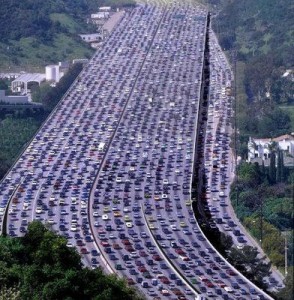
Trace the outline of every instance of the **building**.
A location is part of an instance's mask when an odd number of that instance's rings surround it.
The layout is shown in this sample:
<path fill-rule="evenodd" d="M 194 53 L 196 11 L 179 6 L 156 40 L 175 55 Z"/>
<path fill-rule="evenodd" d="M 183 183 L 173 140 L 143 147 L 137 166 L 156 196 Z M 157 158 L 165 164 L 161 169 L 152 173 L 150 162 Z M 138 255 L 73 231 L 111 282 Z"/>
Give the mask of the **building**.
<path fill-rule="evenodd" d="M 59 65 L 49 65 L 45 67 L 45 71 L 46 81 L 50 81 L 59 82 L 60 78 L 60 70 Z"/>
<path fill-rule="evenodd" d="M 40 85 L 40 84 L 43 80 L 44 82 L 46 78 L 45 74 L 37 73 L 23 73 L 14 80 L 13 80 L 11 84 L 11 88 L 12 92 L 18 92 L 26 94 L 28 93 L 28 86 L 31 84 L 36 84 Z"/>
<path fill-rule="evenodd" d="M 81 58 L 79 59 L 73 59 L 72 63 L 74 64 L 77 63 L 87 64 L 89 61 L 89 59 L 85 58 Z"/>
<path fill-rule="evenodd" d="M 294 166 L 294 133 L 290 135 L 288 134 L 284 135 L 274 138 L 267 138 L 261 139 L 249 138 L 248 147 L 248 162 L 257 162 L 260 164 L 264 163 L 265 165 L 269 165 L 270 158 L 271 154 L 279 149 L 279 150 L 283 151 L 284 155 L 284 164 L 290 166 Z"/>
<path fill-rule="evenodd" d="M 0 104 L 30 104 L 28 97 L 29 96 L 6 96 L 4 90 L 0 90 Z"/>
<path fill-rule="evenodd" d="M 102 34 L 100 33 L 94 33 L 92 34 L 81 34 L 79 35 L 82 39 L 83 40 L 88 43 L 97 42 L 101 41 L 103 38 Z"/>
<path fill-rule="evenodd" d="M 105 19 L 109 18 L 110 13 L 108 12 L 96 12 L 98 13 L 91 14 L 91 18 L 92 20 L 101 19 Z"/>
<path fill-rule="evenodd" d="M 103 7 L 99 7 L 99 11 L 102 12 L 107 12 L 111 11 L 111 7 L 109 6 L 105 6 Z"/>

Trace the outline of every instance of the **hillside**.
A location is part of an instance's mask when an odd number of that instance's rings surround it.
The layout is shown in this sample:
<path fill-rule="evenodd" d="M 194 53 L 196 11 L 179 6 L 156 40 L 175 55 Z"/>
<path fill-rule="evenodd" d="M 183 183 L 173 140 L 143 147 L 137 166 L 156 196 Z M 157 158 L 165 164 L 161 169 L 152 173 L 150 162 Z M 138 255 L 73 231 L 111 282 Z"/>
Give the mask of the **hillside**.
<path fill-rule="evenodd" d="M 94 51 L 76 35 L 80 33 L 94 32 L 94 28 L 85 22 L 91 12 L 97 11 L 97 7 L 108 4 L 118 6 L 125 4 L 133 4 L 132 0 L 120 0 L 116 1 L 108 0 L 79 0 L 75 1 L 67 0 L 51 0 L 47 1 L 37 0 L 26 0 L 22 1 L 12 0 L 5 0 L 1 2 L 0 23 L 0 67 L 1 71 L 28 70 L 43 70 L 44 65 L 64 60 L 72 60 L 73 58 L 90 57 Z"/>
<path fill-rule="evenodd" d="M 244 1 L 230 0 L 210 0 L 211 7 L 216 8 L 216 16 L 213 20 L 213 25 L 222 46 L 232 60 L 232 54 L 236 49 L 237 83 L 238 87 L 237 92 L 238 105 L 237 112 L 239 128 L 243 134 L 249 134 L 257 136 L 264 136 L 270 133 L 274 136 L 294 130 L 294 112 L 293 108 L 294 102 L 294 90 L 293 73 L 283 77 L 286 71 L 294 68 L 294 58 L 293 54 L 294 42 L 294 3 L 290 0 L 248 0 Z"/>

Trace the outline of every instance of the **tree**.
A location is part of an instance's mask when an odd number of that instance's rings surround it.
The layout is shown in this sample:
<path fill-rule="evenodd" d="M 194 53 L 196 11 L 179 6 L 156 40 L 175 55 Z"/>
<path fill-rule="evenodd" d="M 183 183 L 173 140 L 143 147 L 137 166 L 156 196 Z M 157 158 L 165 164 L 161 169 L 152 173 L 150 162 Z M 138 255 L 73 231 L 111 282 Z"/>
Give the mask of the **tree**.
<path fill-rule="evenodd" d="M 127 286 L 126 282 L 114 275 L 104 275 L 101 269 L 90 270 L 82 267 L 81 259 L 76 250 L 66 246 L 66 239 L 50 231 L 40 222 L 35 221 L 29 224 L 27 233 L 21 238 L 2 237 L 0 240 L 0 300 L 2 292 L 17 287 L 16 295 L 20 294 L 20 299 L 30 299 L 34 300 L 43 299 L 51 300 L 60 299 L 83 299 L 88 300 L 93 299 L 122 299 L 129 300 L 143 299 L 134 290 Z"/>
<path fill-rule="evenodd" d="M 272 151 L 270 155 L 270 159 L 269 174 L 269 179 L 270 183 L 274 184 L 276 181 L 276 156 L 274 151 Z"/>
<path fill-rule="evenodd" d="M 263 258 L 258 258 L 258 253 L 257 249 L 247 245 L 246 245 L 241 249 L 232 248 L 228 256 L 228 260 L 234 264 L 238 270 L 242 272 L 251 280 L 262 285 L 262 279 L 270 275 L 270 263 L 265 263 Z"/>
<path fill-rule="evenodd" d="M 292 265 L 288 270 L 288 274 L 285 280 L 285 287 L 277 294 L 277 298 L 281 300 L 293 300 L 293 295 L 294 279 L 293 281 L 294 268 Z"/>

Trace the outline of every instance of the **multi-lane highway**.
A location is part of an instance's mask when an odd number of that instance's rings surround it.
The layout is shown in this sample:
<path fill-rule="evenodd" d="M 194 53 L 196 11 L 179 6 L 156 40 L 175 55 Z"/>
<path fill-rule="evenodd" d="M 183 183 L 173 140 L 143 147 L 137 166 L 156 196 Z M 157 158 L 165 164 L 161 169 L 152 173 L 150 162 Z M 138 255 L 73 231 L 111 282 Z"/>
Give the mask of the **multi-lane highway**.
<path fill-rule="evenodd" d="M 193 299 L 200 294 L 207 298 L 224 299 L 267 299 L 271 298 L 240 274 L 219 255 L 203 234 L 193 214 L 191 199 L 191 182 L 195 157 L 196 134 L 200 122 L 207 122 L 205 138 L 207 147 L 205 160 L 207 177 L 213 182 L 218 174 L 210 166 L 214 158 L 209 154 L 213 147 L 228 149 L 228 136 L 222 132 L 218 146 L 211 140 L 211 134 L 217 134 L 219 121 L 226 125 L 230 116 L 230 104 L 224 90 L 231 80 L 231 70 L 220 61 L 213 65 L 210 87 L 209 116 L 200 115 L 202 79 L 207 40 L 210 34 L 207 11 L 199 6 L 181 2 L 167 5 L 140 5 L 126 14 L 107 40 L 94 56 L 4 179 L 0 184 L 1 208 L 1 223 L 6 209 L 7 217 L 6 228 L 9 236 L 21 236 L 26 232 L 28 223 L 36 219 L 48 224 L 54 230 L 67 238 L 69 247 L 75 247 L 82 255 L 85 266 L 94 267 L 101 266 L 107 273 L 116 273 L 126 279 L 130 285 L 136 285 L 147 298 L 172 299 Z M 212 51 L 211 60 L 216 60 L 224 54 Z M 228 167 L 225 158 L 220 168 Z"/>

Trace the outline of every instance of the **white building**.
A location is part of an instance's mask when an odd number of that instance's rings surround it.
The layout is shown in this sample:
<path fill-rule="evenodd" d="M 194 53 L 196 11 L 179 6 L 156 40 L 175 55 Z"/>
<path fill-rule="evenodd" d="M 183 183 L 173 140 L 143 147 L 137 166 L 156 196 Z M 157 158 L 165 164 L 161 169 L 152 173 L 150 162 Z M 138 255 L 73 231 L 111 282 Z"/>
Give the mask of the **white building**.
<path fill-rule="evenodd" d="M 60 74 L 59 65 L 49 65 L 45 67 L 45 71 L 46 81 L 50 81 L 59 82 L 60 78 L 61 78 Z"/>
<path fill-rule="evenodd" d="M 256 161 L 257 162 L 267 161 L 270 157 L 272 151 L 275 146 L 275 150 L 279 149 L 283 151 L 286 156 L 292 158 L 294 164 L 294 134 L 288 135 L 284 135 L 274 138 L 269 138 L 261 139 L 249 138 L 248 147 L 248 162 L 252 162 Z"/>
<path fill-rule="evenodd" d="M 110 13 L 108 12 L 96 12 L 98 13 L 91 14 L 91 18 L 92 20 L 101 19 L 105 19 L 109 18 Z"/>
<path fill-rule="evenodd" d="M 28 85 L 34 83 L 40 85 L 41 82 L 45 80 L 45 74 L 37 73 L 24 73 L 22 74 L 14 80 L 13 80 L 11 84 L 11 88 L 12 92 L 18 92 L 26 94 L 28 93 Z"/>
<path fill-rule="evenodd" d="M 99 11 L 102 12 L 104 12 L 111 11 L 111 7 L 109 6 L 105 6 L 103 7 L 99 7 Z"/>
<path fill-rule="evenodd" d="M 82 39 L 83 40 L 86 42 L 90 43 L 94 42 L 98 42 L 102 40 L 103 38 L 102 34 L 100 33 L 94 33 L 92 34 L 81 34 L 79 35 Z"/>

